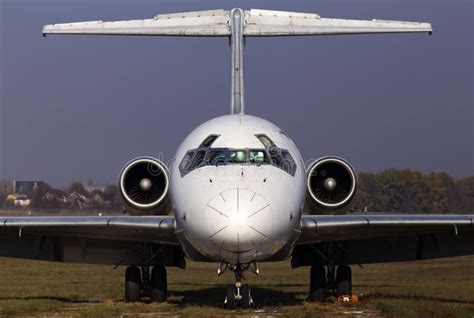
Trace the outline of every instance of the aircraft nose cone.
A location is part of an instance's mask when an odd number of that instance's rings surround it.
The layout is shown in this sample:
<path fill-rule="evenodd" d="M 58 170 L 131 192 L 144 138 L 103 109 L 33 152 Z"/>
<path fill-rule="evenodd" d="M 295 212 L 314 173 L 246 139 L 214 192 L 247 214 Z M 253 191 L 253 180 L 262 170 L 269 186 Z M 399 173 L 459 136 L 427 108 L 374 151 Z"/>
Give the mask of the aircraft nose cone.
<path fill-rule="evenodd" d="M 220 193 L 211 199 L 206 206 L 205 219 L 208 223 L 209 239 L 215 243 L 221 245 L 224 250 L 231 252 L 246 252 L 254 249 L 257 250 L 259 243 L 265 242 L 268 238 L 270 234 L 272 224 L 270 204 L 262 196 L 255 192 L 247 189 L 238 188 L 226 190 Z"/>

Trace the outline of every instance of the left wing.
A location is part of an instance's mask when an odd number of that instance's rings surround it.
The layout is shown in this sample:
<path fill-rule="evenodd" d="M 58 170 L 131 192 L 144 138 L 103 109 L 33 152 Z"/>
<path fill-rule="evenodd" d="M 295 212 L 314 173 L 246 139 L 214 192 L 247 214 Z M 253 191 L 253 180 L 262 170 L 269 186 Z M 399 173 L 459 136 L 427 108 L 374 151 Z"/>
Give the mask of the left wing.
<path fill-rule="evenodd" d="M 410 33 L 421 32 L 431 34 L 432 30 L 431 24 L 427 23 L 385 20 L 374 19 L 370 20 L 358 20 L 344 19 L 322 18 L 317 14 L 313 13 L 303 13 L 265 10 L 252 9 L 245 12 L 246 24 L 244 31 L 244 36 L 298 36 L 321 35 L 365 34 L 390 33 Z"/>
<path fill-rule="evenodd" d="M 113 264 L 118 265 L 138 265 L 145 258 L 154 256 L 154 261 L 180 267 L 184 267 L 184 258 L 175 234 L 175 219 L 171 216 L 43 216 L 39 217 L 0 217 L 0 256 L 77 263 Z"/>
<path fill-rule="evenodd" d="M 309 265 L 315 262 L 327 262 L 329 250 L 334 254 L 337 264 L 354 264 L 429 259 L 474 254 L 474 215 L 429 215 L 378 214 L 374 215 L 302 215 L 302 233 L 297 246 L 293 255 L 293 266 Z"/>

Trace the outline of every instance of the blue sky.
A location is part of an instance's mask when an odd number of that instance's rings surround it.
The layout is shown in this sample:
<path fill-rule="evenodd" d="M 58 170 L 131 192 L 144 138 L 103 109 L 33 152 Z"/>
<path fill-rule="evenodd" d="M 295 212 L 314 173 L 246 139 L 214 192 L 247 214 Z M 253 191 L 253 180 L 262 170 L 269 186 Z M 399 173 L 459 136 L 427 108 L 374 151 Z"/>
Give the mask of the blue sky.
<path fill-rule="evenodd" d="M 324 17 L 367 19 L 374 18 L 432 22 L 434 35 L 416 34 L 248 39 L 245 58 L 246 80 L 246 112 L 270 120 L 287 131 L 307 159 L 328 155 L 338 155 L 347 159 L 360 171 L 376 172 L 388 168 L 410 168 L 424 171 L 446 171 L 456 177 L 474 175 L 473 18 L 473 2 L 457 0 L 309 1 L 225 1 L 71 0 L 0 0 L 0 178 L 42 179 L 60 187 L 75 179 L 115 182 L 122 165 L 132 158 L 141 155 L 172 157 L 181 140 L 196 126 L 208 119 L 229 113 L 230 74 L 228 42 L 222 38 L 84 37 L 41 37 L 41 29 L 44 24 L 75 21 L 150 18 L 159 13 L 239 7 L 315 12 Z"/>

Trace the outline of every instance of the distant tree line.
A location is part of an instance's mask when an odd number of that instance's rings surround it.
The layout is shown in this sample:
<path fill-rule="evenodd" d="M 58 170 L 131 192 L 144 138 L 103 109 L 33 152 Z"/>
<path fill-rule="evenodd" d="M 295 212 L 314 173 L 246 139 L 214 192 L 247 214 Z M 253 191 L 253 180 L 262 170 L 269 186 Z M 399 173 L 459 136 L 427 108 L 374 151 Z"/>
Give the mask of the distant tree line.
<path fill-rule="evenodd" d="M 375 211 L 379 212 L 434 213 L 474 213 L 474 176 L 465 177 L 460 179 L 456 179 L 443 172 L 434 172 L 425 174 L 409 169 L 398 170 L 394 169 L 389 169 L 379 173 L 361 173 L 359 176 L 359 188 L 355 197 L 351 203 L 346 209 L 353 212 L 368 212 Z"/>
<path fill-rule="evenodd" d="M 456 179 L 443 172 L 434 172 L 425 174 L 409 169 L 398 170 L 394 169 L 389 169 L 379 173 L 359 173 L 359 186 L 357 194 L 350 204 L 342 210 L 337 212 L 341 213 L 354 212 L 388 212 L 411 213 L 474 213 L 474 176 Z M 31 202 L 27 209 L 47 209 L 58 210 L 62 209 L 77 210 L 113 210 L 122 211 L 123 207 L 118 188 L 114 185 L 94 186 L 91 180 L 85 185 L 80 181 L 74 181 L 67 187 L 63 189 L 55 189 L 45 182 L 33 192 L 27 195 Z M 0 208 L 15 208 L 13 197 L 13 185 L 11 181 L 0 180 Z M 314 213 L 319 211 L 307 210 L 307 212 Z"/>

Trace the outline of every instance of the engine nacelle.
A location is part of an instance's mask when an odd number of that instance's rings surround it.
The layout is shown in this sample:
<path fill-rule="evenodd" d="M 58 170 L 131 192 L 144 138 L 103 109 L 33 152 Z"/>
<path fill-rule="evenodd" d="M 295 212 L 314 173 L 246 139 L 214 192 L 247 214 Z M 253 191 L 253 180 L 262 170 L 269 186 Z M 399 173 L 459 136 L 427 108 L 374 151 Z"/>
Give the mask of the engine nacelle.
<path fill-rule="evenodd" d="M 169 180 L 169 173 L 164 163 L 157 159 L 149 157 L 141 157 L 132 160 L 125 165 L 121 172 L 119 182 L 119 191 L 129 211 L 148 212 L 155 214 L 162 212 L 168 200 Z"/>
<path fill-rule="evenodd" d="M 323 157 L 313 162 L 307 171 L 307 186 L 309 195 L 312 202 L 321 208 L 326 209 L 338 209 L 343 207 L 348 204 L 355 195 L 358 183 L 357 175 L 354 169 L 349 163 L 342 159 L 337 157 Z"/>

